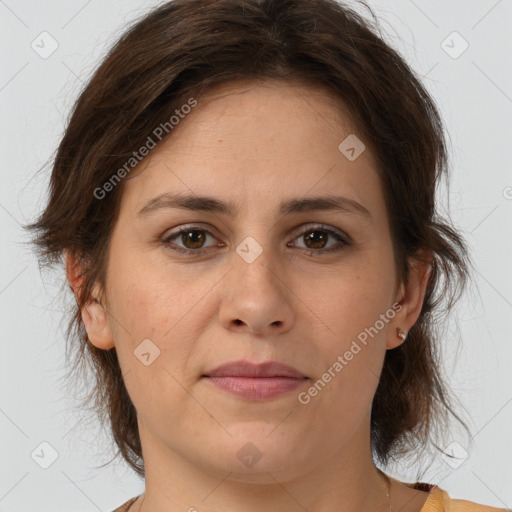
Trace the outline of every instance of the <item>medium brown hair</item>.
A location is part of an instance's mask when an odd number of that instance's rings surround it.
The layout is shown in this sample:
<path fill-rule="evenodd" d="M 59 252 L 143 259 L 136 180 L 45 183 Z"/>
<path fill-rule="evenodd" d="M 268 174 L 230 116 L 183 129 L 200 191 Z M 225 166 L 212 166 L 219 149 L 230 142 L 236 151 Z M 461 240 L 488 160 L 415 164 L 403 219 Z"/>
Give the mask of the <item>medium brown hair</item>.
<path fill-rule="evenodd" d="M 111 234 L 119 212 L 123 181 L 113 188 L 106 199 L 99 200 L 94 193 L 143 146 L 156 127 L 163 123 L 191 97 L 199 98 L 210 87 L 234 80 L 277 80 L 291 84 L 307 83 L 318 86 L 338 98 L 340 107 L 349 112 L 359 138 L 368 146 L 377 163 L 388 212 L 398 279 L 407 283 L 411 258 L 418 257 L 418 250 L 426 247 L 435 260 L 418 320 L 409 331 L 405 343 L 387 353 L 372 407 L 371 440 L 374 457 L 382 464 L 426 446 L 436 426 L 446 424 L 448 411 L 465 426 L 450 406 L 450 396 L 440 374 L 438 321 L 452 309 L 465 287 L 470 263 L 464 240 L 447 219 L 442 217 L 435 205 L 436 188 L 443 176 L 448 177 L 448 161 L 444 130 L 436 105 L 416 74 L 384 39 L 377 24 L 335 0 L 176 0 L 160 6 L 137 21 L 116 42 L 77 99 L 53 163 L 47 206 L 36 221 L 29 225 L 41 261 L 48 265 L 58 263 L 66 250 L 83 264 L 83 283 L 68 326 L 68 340 L 76 349 L 75 367 L 88 362 L 95 371 L 96 383 L 90 398 L 102 420 L 109 419 L 113 437 L 124 459 L 142 476 L 144 469 L 136 412 L 123 381 L 115 348 L 100 351 L 89 342 L 79 308 L 90 301 L 94 282 L 104 291 L 106 262 Z"/>

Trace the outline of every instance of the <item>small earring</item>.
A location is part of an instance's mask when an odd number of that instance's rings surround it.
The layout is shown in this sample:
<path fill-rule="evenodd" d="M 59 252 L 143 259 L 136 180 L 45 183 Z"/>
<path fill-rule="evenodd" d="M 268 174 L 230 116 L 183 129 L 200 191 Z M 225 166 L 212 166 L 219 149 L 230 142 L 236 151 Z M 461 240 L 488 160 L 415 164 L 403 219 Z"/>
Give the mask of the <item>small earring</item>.
<path fill-rule="evenodd" d="M 396 333 L 397 331 L 397 336 L 401 338 L 401 339 L 405 341 L 406 337 L 406 333 L 405 333 L 398 327 L 397 326 Z"/>

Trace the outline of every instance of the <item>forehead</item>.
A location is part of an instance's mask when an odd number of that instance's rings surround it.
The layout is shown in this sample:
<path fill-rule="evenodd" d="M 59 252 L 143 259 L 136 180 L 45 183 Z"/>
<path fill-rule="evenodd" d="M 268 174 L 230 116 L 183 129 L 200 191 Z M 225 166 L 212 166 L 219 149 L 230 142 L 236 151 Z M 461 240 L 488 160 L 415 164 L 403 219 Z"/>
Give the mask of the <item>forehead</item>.
<path fill-rule="evenodd" d="M 185 134 L 193 122 L 195 131 L 214 129 L 240 138 L 245 134 L 251 136 L 256 133 L 264 137 L 268 144 L 272 135 L 282 134 L 280 129 L 284 127 L 300 138 L 305 135 L 311 136 L 313 132 L 336 132 L 343 131 L 354 132 L 350 111 L 329 89 L 317 85 L 295 82 L 290 83 L 273 80 L 260 81 L 238 80 L 214 86 L 198 98 L 198 106 L 180 128 Z M 168 145 L 172 145 L 171 139 Z"/>
<path fill-rule="evenodd" d="M 197 106 L 182 119 L 172 134 L 155 148 L 142 163 L 143 172 L 125 183 L 123 203 L 129 204 L 130 210 L 138 210 L 149 200 L 164 192 L 217 196 L 231 203 L 235 202 L 263 207 L 262 197 L 270 201 L 278 198 L 341 193 L 356 200 L 379 206 L 380 187 L 373 158 L 369 150 L 365 148 L 356 159 L 350 159 L 339 149 L 345 140 L 357 137 L 350 118 L 338 100 L 321 87 L 275 82 L 236 82 L 216 87 L 197 99 Z"/>

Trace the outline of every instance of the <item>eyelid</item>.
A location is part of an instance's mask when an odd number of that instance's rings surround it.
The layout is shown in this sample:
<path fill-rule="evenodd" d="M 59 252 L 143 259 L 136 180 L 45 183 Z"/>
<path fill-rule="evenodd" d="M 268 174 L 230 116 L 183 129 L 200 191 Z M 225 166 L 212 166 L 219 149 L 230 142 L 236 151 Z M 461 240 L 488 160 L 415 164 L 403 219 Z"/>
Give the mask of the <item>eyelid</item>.
<path fill-rule="evenodd" d="M 181 225 L 175 228 L 171 228 L 171 230 L 167 230 L 161 238 L 160 238 L 165 245 L 170 245 L 172 239 L 178 238 L 183 233 L 191 231 L 202 231 L 216 239 L 219 239 L 214 233 L 215 229 L 211 226 L 205 227 L 199 223 L 197 224 L 189 224 Z M 209 248 L 192 249 L 188 249 L 178 246 L 178 249 L 171 249 L 177 252 L 187 252 L 191 253 L 200 254 L 206 252 Z"/>
<path fill-rule="evenodd" d="M 191 223 L 189 224 L 181 224 L 173 228 L 167 229 L 161 237 L 163 239 L 168 239 L 179 235 L 183 232 L 190 231 L 202 231 L 218 238 L 220 235 L 217 229 L 212 226 L 213 225 L 198 223 Z"/>
<path fill-rule="evenodd" d="M 334 234 L 342 238 L 344 242 L 348 244 L 352 242 L 351 238 L 343 231 L 339 230 L 339 229 L 329 225 L 321 223 L 307 223 L 302 225 L 291 233 L 296 237 L 303 234 L 309 230 L 313 231 L 314 230 L 325 231 L 329 233 Z"/>

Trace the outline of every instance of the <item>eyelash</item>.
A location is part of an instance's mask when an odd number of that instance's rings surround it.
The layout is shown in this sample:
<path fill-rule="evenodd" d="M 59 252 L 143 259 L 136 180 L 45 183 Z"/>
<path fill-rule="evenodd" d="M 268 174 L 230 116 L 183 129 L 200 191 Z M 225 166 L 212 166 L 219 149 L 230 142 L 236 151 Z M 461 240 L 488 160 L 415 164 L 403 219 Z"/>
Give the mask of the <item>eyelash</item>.
<path fill-rule="evenodd" d="M 335 237 L 339 242 L 343 242 L 341 246 L 336 246 L 326 249 L 300 249 L 307 250 L 307 255 L 318 255 L 337 252 L 352 244 L 348 236 L 343 236 L 338 232 L 323 225 L 315 225 L 303 230 L 296 236 L 294 240 L 308 233 L 319 231 L 326 233 Z M 191 226 L 181 227 L 179 230 L 164 237 L 161 241 L 166 247 L 176 252 L 186 254 L 200 255 L 208 252 L 208 249 L 185 249 L 174 244 L 173 248 L 170 241 L 179 238 L 181 234 L 197 231 L 203 232 L 209 235 L 214 236 L 211 232 L 199 226 Z"/>

